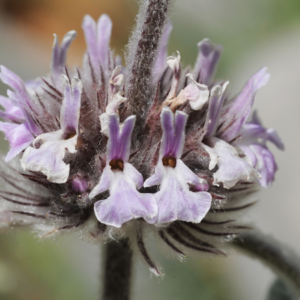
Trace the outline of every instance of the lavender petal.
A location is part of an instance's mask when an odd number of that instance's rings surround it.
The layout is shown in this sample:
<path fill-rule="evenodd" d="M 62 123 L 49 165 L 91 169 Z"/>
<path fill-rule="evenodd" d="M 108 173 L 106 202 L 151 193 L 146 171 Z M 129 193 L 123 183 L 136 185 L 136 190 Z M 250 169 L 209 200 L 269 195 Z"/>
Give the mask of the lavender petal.
<path fill-rule="evenodd" d="M 116 172 L 110 191 L 110 197 L 104 200 L 101 200 L 95 203 L 94 208 L 95 214 L 98 220 L 102 223 L 119 228 L 126 222 L 132 219 L 141 218 L 153 218 L 157 213 L 157 206 L 154 197 L 150 194 L 140 194 L 136 189 L 133 182 L 129 180 L 120 172 Z"/>
<path fill-rule="evenodd" d="M 146 218 L 146 221 L 150 223 L 160 224 L 172 222 L 178 220 L 189 222 L 200 223 L 209 210 L 211 205 L 211 195 L 206 192 L 190 192 L 187 184 L 179 180 L 173 171 L 174 170 L 169 169 L 168 175 L 166 175 L 163 181 L 159 192 L 157 192 L 154 196 L 157 202 L 158 208 L 158 215 L 152 218 Z"/>
<path fill-rule="evenodd" d="M 10 123 L 0 122 L 0 130 L 4 133 L 6 138 L 9 142 L 10 146 L 10 150 L 7 154 L 5 161 L 7 162 L 19 154 L 26 148 L 31 144 L 34 139 L 34 138 L 29 130 L 28 126 L 25 123 L 20 125 Z"/>
<path fill-rule="evenodd" d="M 5 121 L 9 121 L 20 124 L 21 123 L 25 122 L 24 114 L 22 110 L 18 107 L 12 104 L 11 100 L 8 98 L 1 96 L 0 97 L 0 104 L 5 110 L 5 112 L 0 111 L 0 117 L 4 119 Z"/>
<path fill-rule="evenodd" d="M 248 123 L 244 124 L 240 131 L 240 133 L 241 137 L 237 143 L 240 144 L 249 144 L 256 143 L 259 138 L 265 143 L 267 140 L 267 136 L 266 131 L 262 126 L 258 124 L 257 124 Z"/>
<path fill-rule="evenodd" d="M 173 146 L 175 141 L 174 120 L 174 115 L 170 108 L 168 107 L 163 107 L 160 117 L 161 119 L 161 123 L 163 131 L 163 133 L 160 151 L 160 156 L 163 157 L 167 155 L 171 154 Z"/>
<path fill-rule="evenodd" d="M 164 174 L 165 172 L 165 168 L 162 163 L 160 159 L 159 161 L 155 168 L 155 173 L 147 179 L 144 183 L 144 187 L 148 187 L 152 186 L 159 185 L 163 179 Z"/>
<path fill-rule="evenodd" d="M 142 187 L 144 182 L 142 174 L 137 171 L 130 163 L 125 163 L 123 173 L 126 178 L 130 178 L 130 179 L 136 186 L 139 190 Z"/>
<path fill-rule="evenodd" d="M 77 35 L 76 31 L 72 30 L 73 31 L 70 31 L 66 34 L 65 35 L 62 41 L 59 53 L 59 67 L 64 67 L 64 66 L 66 62 L 66 58 L 67 52 L 72 42 L 76 37 Z"/>
<path fill-rule="evenodd" d="M 91 60 L 92 65 L 94 69 L 94 73 L 99 67 L 99 63 L 97 47 L 97 40 L 96 23 L 94 19 L 90 16 L 86 15 L 83 20 L 82 26 L 84 33 L 87 46 L 87 48 L 88 54 Z"/>
<path fill-rule="evenodd" d="M 108 66 L 109 45 L 111 35 L 112 25 L 111 19 L 105 14 L 103 14 L 99 19 L 97 25 L 97 48 L 98 58 L 105 70 L 109 67 Z"/>
<path fill-rule="evenodd" d="M 109 138 L 107 148 L 108 161 L 110 161 L 117 158 L 118 152 L 118 146 L 119 126 L 119 116 L 116 112 L 115 114 L 112 114 L 108 115 L 108 122 L 109 134 Z"/>
<path fill-rule="evenodd" d="M 136 116 L 129 116 L 123 123 L 123 124 L 119 133 L 118 140 L 118 158 L 122 159 L 124 162 L 128 161 L 129 156 L 130 152 L 131 141 L 131 137 L 135 124 L 136 120 Z"/>
<path fill-rule="evenodd" d="M 261 144 L 265 146 L 267 141 L 269 141 L 276 145 L 280 150 L 284 150 L 284 145 L 281 139 L 277 133 L 274 129 L 267 129 L 263 128 L 260 124 L 249 123 L 245 123 L 247 124 L 244 124 L 240 132 L 240 137 L 234 144 L 238 145 L 238 146 L 242 145 Z"/>
<path fill-rule="evenodd" d="M 211 91 L 209 102 L 209 113 L 208 111 L 209 117 L 209 121 L 206 134 L 207 136 L 211 136 L 215 135 L 217 128 L 219 124 L 218 123 L 225 97 L 224 98 L 224 93 L 226 89 L 229 82 L 225 82 L 222 86 L 218 85 L 214 87 Z"/>
<path fill-rule="evenodd" d="M 99 183 L 94 187 L 92 191 L 89 195 L 89 198 L 92 199 L 97 195 L 109 189 L 113 180 L 114 180 L 114 174 L 109 165 L 106 165 L 106 166 L 103 170 Z"/>
<path fill-rule="evenodd" d="M 194 79 L 191 73 L 187 74 L 187 78 L 188 76 L 192 82 L 183 90 L 184 96 L 185 98 L 189 100 L 192 109 L 195 110 L 200 110 L 204 105 L 207 101 L 209 97 L 209 91 L 206 85 L 198 83 L 194 80 Z"/>
<path fill-rule="evenodd" d="M 15 91 L 22 100 L 23 104 L 27 106 L 28 108 L 32 108 L 33 104 L 33 102 L 26 90 L 25 86 L 21 78 L 11 71 L 5 67 L 4 66 L 0 66 L 1 71 L 0 76 L 1 81 L 6 84 L 15 90 Z"/>
<path fill-rule="evenodd" d="M 162 74 L 167 66 L 166 64 L 167 54 L 168 41 L 173 27 L 171 22 L 169 22 L 165 25 L 164 30 L 161 39 L 160 44 L 157 55 L 153 70 L 153 79 L 154 83 L 158 82 L 158 81 L 162 75 Z"/>
<path fill-rule="evenodd" d="M 222 47 L 220 45 L 216 45 L 212 44 L 210 40 L 206 39 L 204 39 L 204 40 L 198 43 L 199 52 L 194 69 L 193 73 L 195 78 L 200 78 L 199 82 L 201 82 L 206 85 L 210 85 L 211 82 L 222 51 Z"/>
<path fill-rule="evenodd" d="M 228 189 L 234 186 L 237 182 L 241 180 L 248 181 L 252 181 L 260 178 L 260 175 L 254 168 L 241 158 L 239 157 L 237 152 L 234 147 L 233 147 L 224 141 L 220 139 L 214 138 L 210 138 L 209 142 L 213 145 L 213 149 L 218 156 L 218 171 L 214 173 L 214 180 L 213 184 L 216 185 L 223 183 L 223 186 Z"/>
<path fill-rule="evenodd" d="M 257 158 L 255 154 L 250 148 L 249 146 L 244 146 L 242 145 L 238 147 L 241 149 L 245 156 L 245 158 L 249 165 L 250 165 L 255 168 L 257 164 Z"/>
<path fill-rule="evenodd" d="M 180 158 L 182 154 L 183 146 L 184 148 L 185 136 L 185 128 L 188 116 L 187 114 L 181 111 L 176 111 L 175 118 L 175 131 L 174 133 L 175 135 L 171 152 L 176 158 Z"/>
<path fill-rule="evenodd" d="M 272 183 L 274 180 L 274 176 L 277 169 L 277 166 L 273 155 L 267 148 L 260 145 L 252 145 L 250 146 L 251 150 L 255 153 L 257 159 L 257 163 L 256 168 L 261 175 L 261 179 L 259 180 L 261 185 L 266 188 L 270 187 Z"/>
<path fill-rule="evenodd" d="M 37 126 L 36 122 L 33 118 L 32 115 L 33 111 L 24 103 L 22 98 L 17 93 L 10 91 L 12 90 L 7 90 L 7 94 L 12 103 L 21 109 L 23 113 L 25 120 L 31 133 L 36 136 L 42 133 L 42 130 Z"/>
<path fill-rule="evenodd" d="M 26 149 L 21 160 L 21 164 L 23 169 L 35 172 L 40 172 L 47 176 L 47 178 L 50 182 L 57 183 L 65 183 L 68 178 L 70 169 L 70 165 L 66 164 L 63 160 L 65 156 L 66 151 L 69 151 L 71 153 L 76 153 L 75 147 L 77 143 L 77 134 L 73 137 L 66 140 L 63 139 L 64 133 L 61 129 L 59 131 L 48 133 L 38 136 L 33 143 L 35 146 L 38 142 L 42 141 L 43 143 L 38 149 L 30 147 Z"/>
<path fill-rule="evenodd" d="M 177 177 L 179 178 L 183 181 L 193 185 L 200 185 L 201 183 L 200 178 L 195 174 L 185 165 L 181 159 L 177 159 L 176 162 L 176 166 L 175 171 L 176 169 Z"/>
<path fill-rule="evenodd" d="M 267 135 L 267 139 L 275 145 L 281 150 L 284 150 L 284 146 L 283 142 L 276 131 L 273 129 L 267 129 L 266 131 Z"/>
<path fill-rule="evenodd" d="M 80 112 L 81 102 L 82 84 L 81 80 L 77 79 L 78 78 L 73 78 L 70 85 L 68 78 L 64 75 L 62 75 L 63 84 L 64 88 L 64 98 L 61 110 L 60 118 L 61 128 L 66 134 L 70 133 L 75 135 L 78 131 L 78 127 Z"/>
<path fill-rule="evenodd" d="M 59 75 L 61 74 L 62 70 L 65 65 L 66 61 L 66 57 L 68 49 L 73 40 L 75 39 L 77 35 L 76 31 L 70 31 L 65 35 L 61 44 L 61 46 L 59 46 L 59 41 L 56 34 L 54 34 L 54 40 L 52 54 L 51 70 L 52 70 L 54 76 L 59 80 Z"/>
<path fill-rule="evenodd" d="M 41 134 L 41 130 L 36 124 L 29 113 L 31 111 L 35 111 L 35 105 L 33 101 L 28 93 L 24 84 L 22 80 L 18 76 L 8 69 L 3 66 L 0 66 L 1 71 L 0 75 L 0 79 L 6 84 L 10 86 L 11 88 L 15 90 L 15 93 L 9 90 L 8 89 L 7 93 L 10 99 L 14 105 L 19 107 L 23 112 L 31 132 L 36 136 Z"/>
<path fill-rule="evenodd" d="M 99 19 L 97 24 L 91 16 L 87 15 L 85 16 L 82 24 L 82 28 L 83 28 L 88 50 L 88 54 L 90 58 L 93 70 L 99 78 L 100 76 L 100 62 L 105 70 L 108 68 L 109 44 L 112 26 L 112 22 L 108 16 L 104 14 Z"/>
<path fill-rule="evenodd" d="M 226 111 L 225 115 L 222 116 L 220 123 L 224 123 L 223 124 L 220 130 L 222 133 L 221 138 L 226 141 L 230 141 L 234 139 L 238 135 L 241 128 L 246 121 L 249 116 L 251 112 L 252 107 L 256 91 L 267 83 L 269 79 L 269 75 L 266 68 L 263 68 L 253 76 L 250 79 L 245 86 L 242 91 Z"/>
<path fill-rule="evenodd" d="M 13 111 L 12 114 L 15 114 L 19 116 L 23 116 L 23 114 L 22 110 L 14 105 L 13 104 L 9 98 L 2 96 L 0 96 L 0 105 L 6 110 L 4 111 L 11 113 L 9 112 Z"/>
<path fill-rule="evenodd" d="M 109 132 L 108 151 L 107 150 L 108 156 L 108 161 L 115 159 L 120 159 L 125 162 L 128 160 L 129 156 L 131 141 L 131 135 L 135 124 L 136 116 L 129 116 L 124 122 L 120 130 L 119 117 L 117 113 L 108 115 L 109 120 L 108 121 Z"/>

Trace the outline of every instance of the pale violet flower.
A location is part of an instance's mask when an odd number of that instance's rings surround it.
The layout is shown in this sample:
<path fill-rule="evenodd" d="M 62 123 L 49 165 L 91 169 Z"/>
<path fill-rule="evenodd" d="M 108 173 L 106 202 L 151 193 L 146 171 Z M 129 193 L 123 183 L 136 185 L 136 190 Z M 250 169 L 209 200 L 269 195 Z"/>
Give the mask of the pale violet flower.
<path fill-rule="evenodd" d="M 76 153 L 76 148 L 78 133 L 78 128 L 80 112 L 82 85 L 81 80 L 73 78 L 71 84 L 66 76 L 62 75 L 62 79 L 64 88 L 64 97 L 60 114 L 60 129 L 56 131 L 39 135 L 33 142 L 33 147 L 28 147 L 24 153 L 21 160 L 21 164 L 24 170 L 28 170 L 36 172 L 40 172 L 45 175 L 50 182 L 59 183 L 65 183 L 69 176 L 70 166 L 63 161 L 67 151 L 72 154 Z"/>
<path fill-rule="evenodd" d="M 160 184 L 160 191 L 154 194 L 156 200 L 158 205 L 158 213 L 154 218 L 148 217 L 147 220 L 150 223 L 154 223 L 158 224 L 171 222 L 177 220 L 198 223 L 204 218 L 211 206 L 211 195 L 206 192 L 191 192 L 188 185 L 199 186 L 207 182 L 195 175 L 183 162 L 180 158 L 181 157 L 185 138 L 185 128 L 188 115 L 182 112 L 177 111 L 175 117 L 170 108 L 164 107 L 161 114 L 161 122 L 163 130 L 162 143 L 161 141 L 159 160 L 155 169 L 155 173 L 147 179 L 144 185 L 146 187 Z"/>
<path fill-rule="evenodd" d="M 135 218 L 150 218 L 156 216 L 157 212 L 157 206 L 152 194 L 140 193 L 136 190 L 141 188 L 143 184 L 143 176 L 128 162 L 130 151 L 131 137 L 135 122 L 135 116 L 128 117 L 124 122 L 120 129 L 118 114 L 110 114 L 108 123 L 109 129 L 109 139 L 107 149 L 107 163 L 104 169 L 99 183 L 93 189 L 89 196 L 93 198 L 97 195 L 109 189 L 110 195 L 107 199 L 98 201 L 94 205 L 95 214 L 99 222 L 119 228 L 126 222 Z"/>

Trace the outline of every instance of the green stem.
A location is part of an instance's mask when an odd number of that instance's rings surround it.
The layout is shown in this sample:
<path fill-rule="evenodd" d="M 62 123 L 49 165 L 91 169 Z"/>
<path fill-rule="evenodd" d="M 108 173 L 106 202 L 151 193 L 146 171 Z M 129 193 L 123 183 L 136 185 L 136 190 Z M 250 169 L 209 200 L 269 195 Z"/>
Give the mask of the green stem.
<path fill-rule="evenodd" d="M 132 251 L 129 246 L 129 242 L 127 238 L 119 241 L 112 241 L 106 244 L 105 245 L 105 255 L 103 280 L 104 280 L 102 299 L 105 300 L 130 300 L 130 290 L 132 267 Z"/>
<path fill-rule="evenodd" d="M 233 241 L 233 245 L 237 248 L 243 251 L 249 255 L 262 261 L 266 265 L 272 269 L 290 288 L 300 296 L 300 260 L 299 256 L 289 249 L 269 236 L 263 234 L 259 232 L 254 231 L 250 231 L 241 235 Z"/>

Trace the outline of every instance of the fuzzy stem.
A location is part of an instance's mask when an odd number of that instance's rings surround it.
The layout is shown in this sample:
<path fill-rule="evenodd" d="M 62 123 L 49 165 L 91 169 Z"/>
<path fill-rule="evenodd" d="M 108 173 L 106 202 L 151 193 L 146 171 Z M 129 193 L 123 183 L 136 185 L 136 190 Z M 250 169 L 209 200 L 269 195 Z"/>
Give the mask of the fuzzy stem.
<path fill-rule="evenodd" d="M 132 251 L 129 246 L 129 242 L 127 238 L 119 241 L 111 241 L 105 245 L 105 255 L 103 280 L 104 280 L 102 300 L 129 300 L 130 298 L 131 271 L 132 265 Z"/>
<path fill-rule="evenodd" d="M 269 236 L 268 236 L 256 231 L 252 231 L 240 235 L 240 236 L 233 241 L 233 245 L 239 249 L 243 251 L 249 255 L 260 260 L 274 271 L 299 297 L 300 295 L 300 258 L 292 251 Z"/>
<path fill-rule="evenodd" d="M 137 116 L 143 114 L 148 98 L 148 89 L 152 74 L 152 69 L 156 56 L 163 30 L 167 17 L 170 6 L 171 0 L 147 0 L 142 2 L 137 19 L 137 24 L 127 48 L 128 53 L 127 62 L 128 70 L 129 74 L 126 76 L 129 78 L 127 96 L 132 106 L 133 113 L 137 115 Z"/>

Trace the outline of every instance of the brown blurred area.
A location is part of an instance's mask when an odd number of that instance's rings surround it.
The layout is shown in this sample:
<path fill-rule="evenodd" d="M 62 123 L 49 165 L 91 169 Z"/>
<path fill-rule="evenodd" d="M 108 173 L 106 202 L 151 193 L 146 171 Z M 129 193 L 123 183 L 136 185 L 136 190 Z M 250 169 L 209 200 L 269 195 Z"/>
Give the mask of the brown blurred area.
<path fill-rule="evenodd" d="M 123 56 L 123 50 L 128 41 L 129 34 L 133 25 L 138 8 L 137 3 L 132 0 L 87 0 L 83 1 L 79 0 L 7 0 L 0 0 L 0 14 L 11 20 L 13 25 L 18 31 L 27 35 L 34 35 L 47 48 L 47 52 L 50 52 L 53 39 L 53 33 L 56 33 L 61 41 L 65 33 L 71 30 L 76 30 L 78 34 L 70 49 L 68 60 L 68 64 L 79 64 L 83 53 L 86 47 L 82 30 L 81 25 L 84 15 L 89 14 L 96 20 L 104 13 L 108 14 L 113 22 L 113 27 L 111 43 L 111 48 L 116 50 L 118 54 Z"/>

